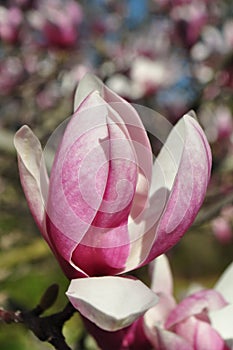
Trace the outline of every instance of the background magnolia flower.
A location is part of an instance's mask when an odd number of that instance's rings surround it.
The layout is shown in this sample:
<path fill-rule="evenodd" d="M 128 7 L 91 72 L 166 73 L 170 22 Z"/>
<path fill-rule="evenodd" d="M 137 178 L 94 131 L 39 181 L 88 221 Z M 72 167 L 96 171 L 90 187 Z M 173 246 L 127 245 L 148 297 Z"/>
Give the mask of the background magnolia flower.
<path fill-rule="evenodd" d="M 48 2 L 42 0 L 38 4 L 38 10 L 32 10 L 29 17 L 32 27 L 36 28 L 42 35 L 41 39 L 41 43 L 46 46 L 69 48 L 75 46 L 78 36 L 79 29 L 78 31 L 79 26 L 82 21 L 83 14 L 81 6 L 76 2 L 72 0 L 66 0 L 64 5 L 63 1 L 57 0 L 53 0 L 48 3 Z"/>
<path fill-rule="evenodd" d="M 16 7 L 12 7 L 8 9 L 2 6 L 0 6 L 0 38 L 4 41 L 8 42 L 9 43 L 15 43 L 18 39 L 20 31 L 20 26 L 23 20 L 23 16 L 21 10 Z"/>
<path fill-rule="evenodd" d="M 39 141 L 28 127 L 24 126 L 16 133 L 15 144 L 18 154 L 20 178 L 30 209 L 41 232 L 60 263 L 67 277 L 73 279 L 67 293 L 70 300 L 80 312 L 104 329 L 115 330 L 126 326 L 131 323 L 153 305 L 157 300 L 156 296 L 138 281 L 117 277 L 118 288 L 116 293 L 116 277 L 100 277 L 114 275 L 132 270 L 149 262 L 176 244 L 194 220 L 204 198 L 210 174 L 211 164 L 211 155 L 209 146 L 205 136 L 197 121 L 191 115 L 185 115 L 172 130 L 154 164 L 152 162 L 152 153 L 148 137 L 139 116 L 134 108 L 91 75 L 86 75 L 81 81 L 76 93 L 74 107 L 74 114 L 68 123 L 54 159 L 49 180 L 46 170 Z M 139 299 L 132 297 L 133 288 L 138 288 Z M 125 314 L 127 296 L 133 300 Z M 103 285 L 107 292 L 106 296 L 103 291 Z M 89 277 L 85 282 L 81 277 Z M 115 307 L 111 308 L 114 299 Z M 96 293 L 87 293 L 92 290 Z"/>

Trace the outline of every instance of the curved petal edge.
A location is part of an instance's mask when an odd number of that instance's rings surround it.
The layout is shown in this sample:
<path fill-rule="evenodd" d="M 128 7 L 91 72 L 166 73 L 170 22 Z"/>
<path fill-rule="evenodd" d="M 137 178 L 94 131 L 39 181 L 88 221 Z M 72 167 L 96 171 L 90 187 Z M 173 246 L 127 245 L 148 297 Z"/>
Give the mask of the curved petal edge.
<path fill-rule="evenodd" d="M 141 281 L 130 278 L 105 276 L 103 277 L 96 277 L 72 280 L 66 294 L 73 306 L 85 317 L 102 329 L 109 331 L 115 331 L 128 326 L 158 302 L 158 297 L 145 285 Z"/>

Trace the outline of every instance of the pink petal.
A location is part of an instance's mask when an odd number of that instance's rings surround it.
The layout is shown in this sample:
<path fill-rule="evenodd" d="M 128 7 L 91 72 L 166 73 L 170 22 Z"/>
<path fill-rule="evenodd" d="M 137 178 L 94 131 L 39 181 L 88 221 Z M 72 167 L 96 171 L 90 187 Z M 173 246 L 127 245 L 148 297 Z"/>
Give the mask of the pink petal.
<path fill-rule="evenodd" d="M 217 332 L 213 329 L 209 323 L 199 320 L 194 317 L 191 317 L 179 323 L 174 327 L 174 331 L 180 336 L 188 341 L 192 346 L 193 350 L 226 350 L 224 341 Z"/>
<path fill-rule="evenodd" d="M 203 290 L 189 296 L 180 302 L 176 307 L 170 314 L 166 322 L 166 328 L 170 328 L 189 317 L 203 313 L 207 314 L 211 310 L 215 310 L 219 309 L 223 307 L 227 304 L 221 294 L 214 290 Z"/>
<path fill-rule="evenodd" d="M 29 207 L 36 223 L 44 238 L 47 242 L 58 260 L 62 268 L 67 275 L 79 277 L 86 275 L 81 271 L 73 268 L 62 258 L 53 245 L 48 235 L 45 220 L 45 206 L 44 199 L 46 198 L 48 190 L 48 178 L 46 169 L 42 155 L 42 151 L 40 142 L 30 129 L 29 127 L 25 125 L 15 134 L 14 142 L 18 155 L 18 163 L 21 182 Z M 65 246 L 65 241 L 62 242 Z"/>
<path fill-rule="evenodd" d="M 47 174 L 43 160 L 42 156 L 42 152 L 41 145 L 38 139 L 31 130 L 28 126 L 25 125 L 19 129 L 15 135 L 14 140 L 14 144 L 18 154 L 18 164 L 20 176 L 21 183 L 29 206 L 31 212 L 37 225 L 47 242 L 49 243 L 49 239 L 46 231 L 45 224 L 45 209 L 42 197 L 42 190 L 41 186 L 43 185 L 44 191 L 48 191 L 48 179 Z"/>
<path fill-rule="evenodd" d="M 195 338 L 195 349 L 202 350 L 227 350 L 227 348 L 224 341 L 220 336 L 208 323 L 201 321 L 198 320 L 197 323 Z"/>
<path fill-rule="evenodd" d="M 120 228 L 101 235 L 101 240 L 104 240 L 107 245 L 108 240 L 117 246 L 113 248 L 101 248 L 89 246 L 84 245 L 81 243 L 77 246 L 73 252 L 71 261 L 72 265 L 77 266 L 81 269 L 85 271 L 89 276 L 93 276 L 114 275 L 119 274 L 124 269 L 125 263 L 129 254 L 129 245 L 122 246 L 122 241 L 126 241 L 128 238 L 124 229 L 121 232 L 121 226 Z M 93 240 L 97 240 L 98 236 L 97 232 L 94 233 Z"/>
<path fill-rule="evenodd" d="M 50 189 L 47 211 L 50 220 L 56 227 L 60 236 L 62 234 L 70 241 L 71 247 L 75 248 L 82 239 L 88 230 L 100 207 L 106 189 L 106 185 L 109 171 L 108 166 L 108 155 L 102 143 L 108 136 L 107 118 L 108 112 L 107 106 L 101 99 L 97 93 L 93 93 L 86 101 L 80 110 L 73 117 L 68 125 L 58 152 L 56 155 L 51 174 Z M 57 238 L 54 231 L 53 239 Z M 70 256 L 72 252 L 67 252 Z M 88 109 L 90 104 L 92 108 Z"/>
<path fill-rule="evenodd" d="M 194 342 L 196 329 L 197 322 L 196 318 L 193 316 L 191 316 L 181 322 L 176 324 L 171 330 L 184 339 L 191 345 L 192 345 L 193 349 L 195 349 L 194 345 L 195 341 Z"/>
<path fill-rule="evenodd" d="M 174 333 L 166 330 L 162 328 L 155 326 L 152 332 L 152 330 L 148 333 L 146 330 L 146 335 L 154 347 L 155 349 L 162 350 L 194 350 L 192 346 L 185 339 Z"/>
<path fill-rule="evenodd" d="M 141 281 L 127 278 L 106 276 L 104 277 L 97 277 L 72 280 L 68 290 L 66 293 L 70 301 L 77 310 L 84 316 L 101 328 L 110 331 L 115 331 L 128 326 L 129 325 L 143 314 L 150 308 L 156 304 L 158 300 L 157 296 L 148 288 Z"/>
<path fill-rule="evenodd" d="M 145 234 L 144 241 L 151 242 L 150 252 L 143 264 L 147 263 L 176 244 L 193 222 L 204 199 L 210 175 L 211 165 L 211 157 L 210 148 L 204 133 L 195 119 L 186 114 L 176 125 L 172 130 L 167 140 L 154 165 L 153 173 L 153 177 L 159 179 L 160 182 L 151 181 L 154 186 L 154 192 L 152 192 L 152 203 L 153 197 L 157 197 L 157 202 L 161 203 L 159 211 L 162 215 L 158 223 L 154 222 L 154 227 Z M 153 221 L 149 225 L 149 229 L 152 225 Z M 158 221 L 158 214 L 156 218 Z"/>

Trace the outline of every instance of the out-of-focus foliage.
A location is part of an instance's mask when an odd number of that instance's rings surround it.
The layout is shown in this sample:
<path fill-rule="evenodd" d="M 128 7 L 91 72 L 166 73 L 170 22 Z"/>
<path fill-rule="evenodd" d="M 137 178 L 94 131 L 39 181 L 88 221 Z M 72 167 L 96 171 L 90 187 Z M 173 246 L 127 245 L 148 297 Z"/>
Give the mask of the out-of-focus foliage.
<path fill-rule="evenodd" d="M 233 183 L 233 102 L 232 98 L 233 82 L 233 9 L 231 0 L 128 0 L 124 1 L 104 0 L 77 1 L 73 0 L 7 0 L 0 3 L 0 194 L 0 304 L 14 307 L 14 302 L 30 307 L 36 303 L 44 289 L 53 282 L 57 282 L 66 288 L 66 282 L 45 244 L 40 239 L 30 216 L 20 188 L 12 139 L 14 132 L 24 123 L 29 124 L 44 143 L 57 124 L 71 114 L 73 91 L 81 77 L 88 71 L 94 72 L 115 91 L 130 101 L 151 107 L 174 122 L 190 109 L 195 109 L 212 147 L 213 153 L 213 174 L 205 204 L 195 225 L 172 252 L 173 260 L 176 274 L 189 279 L 205 277 L 204 282 L 216 277 L 232 259 Z M 47 348 L 21 331 L 5 326 L 0 332 L 0 348 L 7 349 Z M 69 329 L 78 328 L 69 337 L 81 335 L 76 319 Z M 61 307 L 66 303 L 65 297 L 60 297 Z M 14 346 L 13 335 L 17 332 L 18 336 Z"/>

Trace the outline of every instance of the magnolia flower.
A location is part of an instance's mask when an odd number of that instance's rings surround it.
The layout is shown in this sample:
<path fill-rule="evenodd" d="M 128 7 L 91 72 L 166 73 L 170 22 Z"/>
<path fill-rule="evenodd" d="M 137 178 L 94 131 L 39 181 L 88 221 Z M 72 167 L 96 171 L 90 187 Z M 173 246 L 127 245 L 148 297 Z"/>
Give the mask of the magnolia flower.
<path fill-rule="evenodd" d="M 22 23 L 23 19 L 23 16 L 21 10 L 16 7 L 12 7 L 8 9 L 2 6 L 0 6 L 0 38 L 4 41 L 8 43 L 14 44 L 18 39 L 19 37 L 20 27 Z"/>
<path fill-rule="evenodd" d="M 231 225 L 229 221 L 225 218 L 223 216 L 219 216 L 212 220 L 211 225 L 212 230 L 214 235 L 220 243 L 225 244 L 227 244 L 232 241 L 233 236 L 232 231 Z"/>
<path fill-rule="evenodd" d="M 226 342 L 233 338 L 233 331 L 230 332 L 230 325 L 232 325 L 233 289 L 232 281 L 233 267 L 233 263 L 224 273 L 213 289 L 198 291 L 186 297 L 178 305 L 173 296 L 173 285 L 172 276 L 168 261 L 165 254 L 156 259 L 152 277 L 152 290 L 156 292 L 160 299 L 159 303 L 145 314 L 144 319 L 144 330 L 147 337 L 156 349 L 170 350 L 172 345 L 172 349 L 185 350 L 225 350 L 229 349 Z M 223 322 L 223 314 L 227 315 L 223 325 L 220 320 Z M 231 307 L 228 303 L 232 303 Z M 226 325 L 226 329 L 223 330 Z"/>
<path fill-rule="evenodd" d="M 104 329 L 115 330 L 127 326 L 158 301 L 154 293 L 140 282 L 127 278 L 114 276 L 144 265 L 176 244 L 194 220 L 204 198 L 210 174 L 211 164 L 211 155 L 209 146 L 205 136 L 197 121 L 191 115 L 185 115 L 172 130 L 154 165 L 152 161 L 152 153 L 148 137 L 139 116 L 134 108 L 91 75 L 86 75 L 81 81 L 76 93 L 74 105 L 74 114 L 68 123 L 54 159 L 49 180 L 47 174 L 39 141 L 27 126 L 23 126 L 16 134 L 14 142 L 18 153 L 19 170 L 21 181 L 29 207 L 42 234 L 61 265 L 68 278 L 72 279 L 67 295 L 74 306 L 84 315 Z"/>
<path fill-rule="evenodd" d="M 50 47 L 73 47 L 77 40 L 79 32 L 78 27 L 82 21 L 83 15 L 81 6 L 76 2 L 72 0 L 66 0 L 65 2 L 60 0 L 51 0 L 50 2 L 42 1 L 39 2 L 38 10 L 32 10 L 29 16 L 29 20 L 32 26 L 38 30 L 43 36 L 44 44 Z"/>
<path fill-rule="evenodd" d="M 94 337 L 102 350 L 106 350 L 110 349 L 117 350 L 149 350 L 153 349 L 160 350 L 230 350 L 233 343 L 233 331 L 232 327 L 233 321 L 233 263 L 229 266 L 220 278 L 213 289 L 201 290 L 190 295 L 177 304 L 173 296 L 173 280 L 168 260 L 165 255 L 161 255 L 152 264 L 152 290 L 156 292 L 159 297 L 159 303 L 145 313 L 145 315 L 128 327 L 116 332 L 106 332 L 84 319 L 84 322 L 88 330 Z"/>
<path fill-rule="evenodd" d="M 180 36 L 188 47 L 190 47 L 196 43 L 203 28 L 206 24 L 208 20 L 208 15 L 206 3 L 202 1 L 197 1 L 193 2 L 189 1 L 191 2 L 178 5 L 173 7 L 171 12 L 171 16 L 175 22 L 178 36 Z"/>
<path fill-rule="evenodd" d="M 23 77 L 24 69 L 22 63 L 19 58 L 12 56 L 7 57 L 4 61 L 0 62 L 0 94 L 2 95 L 6 95 L 12 93 L 12 91 L 21 81 Z"/>

